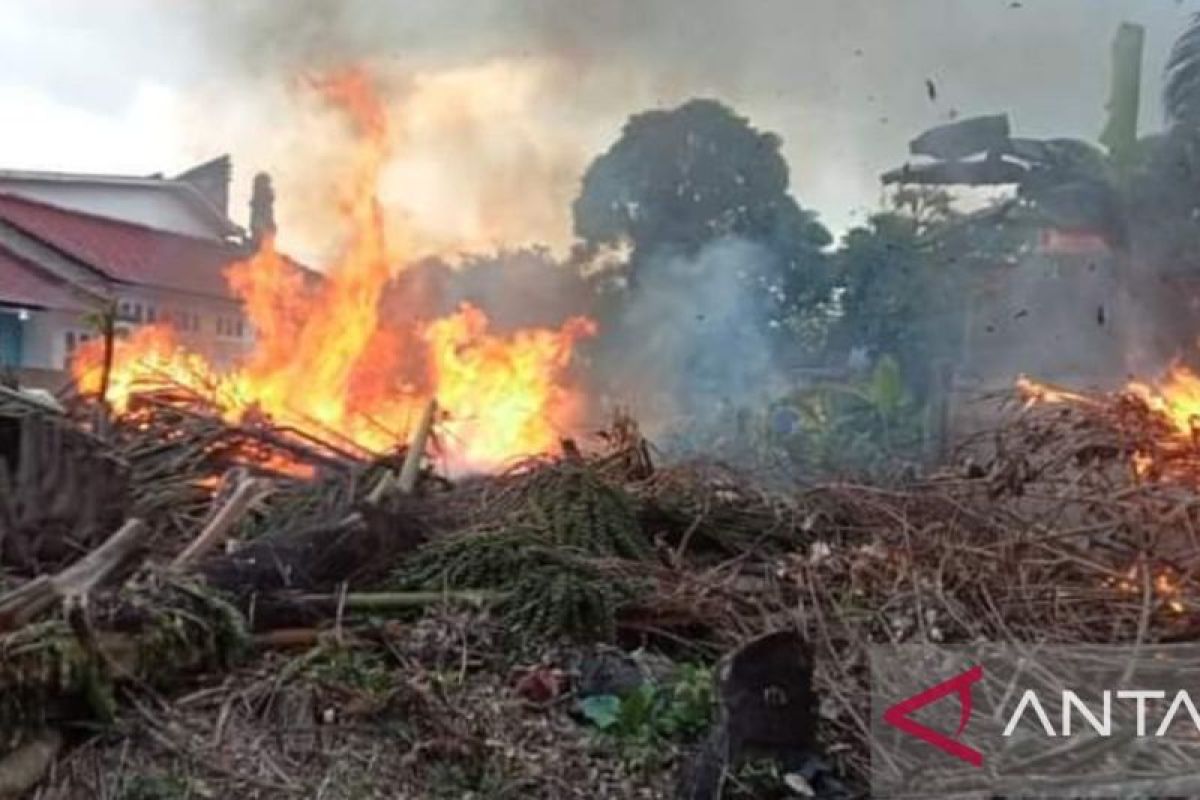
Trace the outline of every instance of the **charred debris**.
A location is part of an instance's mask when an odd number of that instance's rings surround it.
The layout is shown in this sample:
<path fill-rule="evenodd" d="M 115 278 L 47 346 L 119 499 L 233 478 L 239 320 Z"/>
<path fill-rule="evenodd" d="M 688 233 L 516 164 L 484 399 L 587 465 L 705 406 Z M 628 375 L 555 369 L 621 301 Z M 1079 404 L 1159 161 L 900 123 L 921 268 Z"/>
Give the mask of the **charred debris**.
<path fill-rule="evenodd" d="M 1186 532 L 1200 523 L 1200 448 L 1132 394 L 1020 398 L 956 466 L 900 485 L 816 484 L 789 493 L 764 489 L 714 462 L 660 466 L 632 420 L 620 419 L 594 443 L 565 443 L 561 454 L 527 461 L 499 474 L 448 480 L 421 458 L 433 444 L 418 432 L 411 450 L 372 461 L 268 423 L 229 425 L 195 397 L 161 391 L 115 419 L 84 402 L 60 411 L 6 389 L 0 419 L 2 586 L 0 597 L 0 709 L 7 755 L 0 762 L 0 787 L 72 793 L 99 783 L 123 792 L 173 785 L 229 796 L 307 796 L 323 781 L 342 781 L 339 758 L 370 751 L 379 779 L 414 796 L 434 796 L 446 786 L 549 797 L 602 796 L 756 797 L 849 796 L 865 790 L 869 747 L 865 651 L 870 643 L 921 641 L 1165 642 L 1196 638 L 1196 556 Z"/>

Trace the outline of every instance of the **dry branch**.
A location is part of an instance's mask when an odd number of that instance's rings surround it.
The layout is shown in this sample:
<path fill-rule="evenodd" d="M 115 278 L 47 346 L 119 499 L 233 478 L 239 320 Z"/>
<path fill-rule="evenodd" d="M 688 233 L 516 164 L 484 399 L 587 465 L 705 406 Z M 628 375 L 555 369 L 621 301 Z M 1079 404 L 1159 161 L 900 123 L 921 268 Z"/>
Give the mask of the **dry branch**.
<path fill-rule="evenodd" d="M 187 548 L 177 556 L 171 565 L 173 569 L 182 570 L 187 569 L 222 543 L 228 536 L 234 527 L 256 503 L 262 500 L 271 491 L 271 485 L 268 481 L 245 477 L 234 489 L 224 504 L 218 509 L 209 522 Z"/>
<path fill-rule="evenodd" d="M 103 544 L 72 565 L 52 577 L 41 576 L 0 598 L 0 632 L 17 628 L 40 615 L 57 603 L 70 597 L 86 595 L 128 568 L 145 544 L 149 529 L 141 519 L 131 519 Z"/>

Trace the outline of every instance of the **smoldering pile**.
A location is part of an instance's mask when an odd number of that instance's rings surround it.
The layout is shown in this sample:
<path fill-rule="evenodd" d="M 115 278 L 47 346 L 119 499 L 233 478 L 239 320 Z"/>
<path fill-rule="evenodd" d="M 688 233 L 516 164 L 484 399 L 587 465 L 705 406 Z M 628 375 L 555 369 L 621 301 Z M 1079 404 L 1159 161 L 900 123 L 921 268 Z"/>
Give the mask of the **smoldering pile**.
<path fill-rule="evenodd" d="M 1158 414 L 1130 395 L 1090 397 L 1087 403 L 1016 405 L 953 468 L 895 487 L 838 482 L 767 492 L 711 460 L 661 466 L 631 419 L 619 419 L 593 442 L 564 443 L 562 454 L 527 460 L 502 473 L 452 481 L 428 469 L 405 475 L 405 451 L 377 460 L 261 422 L 230 426 L 192 398 L 151 396 L 131 415 L 98 423 L 94 406 L 59 413 L 7 392 L 0 424 L 0 534 L 4 540 L 0 628 L 0 718 L 11 753 L 0 764 L 0 787 L 66 798 L 104 792 L 121 796 L 311 796 L 323 786 L 335 796 L 385 787 L 391 795 L 436 796 L 450 786 L 498 797 L 706 797 L 712 774 L 729 776 L 725 796 L 789 796 L 781 783 L 768 789 L 735 747 L 719 758 L 699 741 L 714 716 L 710 667 L 719 655 L 771 632 L 792 631 L 807 645 L 819 709 L 805 709 L 798 743 L 810 787 L 819 797 L 865 792 L 869 754 L 866 648 L 874 643 L 1007 641 L 1145 643 L 1200 639 L 1196 528 L 1200 521 L 1200 445 L 1170 437 Z M 597 652 L 628 676 L 596 686 Z M 337 766 L 349 753 L 369 759 L 368 777 Z M 181 794 L 132 794 L 166 782 Z M 716 729 L 740 709 L 724 707 Z M 1134 454 L 1157 459 L 1150 470 Z"/>

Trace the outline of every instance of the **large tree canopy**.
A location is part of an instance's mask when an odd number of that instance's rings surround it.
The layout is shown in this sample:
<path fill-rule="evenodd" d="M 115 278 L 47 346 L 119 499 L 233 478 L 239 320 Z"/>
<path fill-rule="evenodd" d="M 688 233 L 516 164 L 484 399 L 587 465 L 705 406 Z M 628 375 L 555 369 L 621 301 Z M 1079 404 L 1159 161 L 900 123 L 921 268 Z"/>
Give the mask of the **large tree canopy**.
<path fill-rule="evenodd" d="M 655 258 L 679 255 L 694 258 L 706 244 L 736 236 L 763 247 L 773 261 L 768 271 L 754 278 L 767 315 L 781 321 L 824 297 L 828 287 L 822 250 L 832 240 L 827 230 L 788 193 L 789 173 L 777 135 L 755 129 L 748 121 L 717 101 L 697 98 L 671 110 L 648 111 L 631 117 L 615 144 L 589 166 L 573 208 L 575 233 L 589 248 L 626 244 L 632 248 L 630 279 L 634 282 Z"/>

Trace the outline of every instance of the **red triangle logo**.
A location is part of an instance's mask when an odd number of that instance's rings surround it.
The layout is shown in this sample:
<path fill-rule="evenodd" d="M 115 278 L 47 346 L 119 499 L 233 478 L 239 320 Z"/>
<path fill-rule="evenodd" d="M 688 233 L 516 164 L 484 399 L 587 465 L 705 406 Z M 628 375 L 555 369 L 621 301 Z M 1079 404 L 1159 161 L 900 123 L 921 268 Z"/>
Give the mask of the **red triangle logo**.
<path fill-rule="evenodd" d="M 970 720 L 972 709 L 971 686 L 983 678 L 983 666 L 977 665 L 951 678 L 891 706 L 883 714 L 883 720 L 906 733 L 922 740 L 950 755 L 978 767 L 982 766 L 983 754 L 958 740 Z M 951 694 L 957 694 L 960 706 L 960 722 L 953 738 L 915 721 L 911 716 L 914 712 Z"/>

